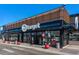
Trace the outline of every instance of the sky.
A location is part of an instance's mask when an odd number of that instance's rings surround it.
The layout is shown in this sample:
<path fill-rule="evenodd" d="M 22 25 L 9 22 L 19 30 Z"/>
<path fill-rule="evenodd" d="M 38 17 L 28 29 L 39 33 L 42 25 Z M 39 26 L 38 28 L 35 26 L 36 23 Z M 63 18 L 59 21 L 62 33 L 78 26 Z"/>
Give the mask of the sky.
<path fill-rule="evenodd" d="M 25 18 L 31 17 L 38 14 L 45 12 L 49 10 L 57 8 L 63 5 L 64 4 L 0 4 L 0 26 L 1 26 L 11 23 L 21 20 L 23 20 Z M 74 4 L 76 5 L 72 4 L 69 4 L 65 6 L 66 10 L 68 11 L 69 15 L 74 14 L 75 14 L 79 13 L 79 4 Z"/>

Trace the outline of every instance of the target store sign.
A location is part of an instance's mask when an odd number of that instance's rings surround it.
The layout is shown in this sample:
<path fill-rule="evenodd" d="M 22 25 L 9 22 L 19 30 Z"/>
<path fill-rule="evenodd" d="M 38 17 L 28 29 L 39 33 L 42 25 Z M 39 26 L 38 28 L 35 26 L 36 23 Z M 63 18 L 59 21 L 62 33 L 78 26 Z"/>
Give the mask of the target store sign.
<path fill-rule="evenodd" d="M 38 23 L 34 25 L 29 25 L 23 24 L 22 27 L 22 31 L 25 32 L 28 30 L 32 29 L 33 30 L 38 29 L 36 28 L 40 28 L 40 23 Z"/>

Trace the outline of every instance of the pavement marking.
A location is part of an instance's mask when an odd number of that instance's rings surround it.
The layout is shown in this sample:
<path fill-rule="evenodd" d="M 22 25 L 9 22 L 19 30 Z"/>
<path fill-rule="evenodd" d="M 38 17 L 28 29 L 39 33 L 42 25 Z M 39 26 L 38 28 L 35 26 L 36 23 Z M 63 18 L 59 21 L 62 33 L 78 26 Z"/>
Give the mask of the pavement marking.
<path fill-rule="evenodd" d="M 67 45 L 62 48 L 66 48 L 70 45 Z"/>
<path fill-rule="evenodd" d="M 14 49 L 21 50 L 25 50 L 23 48 L 17 47 L 11 47 Z"/>
<path fill-rule="evenodd" d="M 46 49 L 39 49 L 39 48 L 35 48 L 35 47 L 25 47 L 25 48 L 30 48 L 30 49 L 33 49 L 38 51 L 41 51 L 41 52 L 46 52 L 46 53 L 57 53 L 57 54 L 72 55 L 71 53 L 66 53 L 66 52 L 53 51 L 52 52 L 50 50 L 46 50 Z M 11 47 L 15 49 L 21 50 L 22 52 L 23 50 L 25 51 L 23 48 L 20 48 L 20 47 Z M 35 51 L 34 52 L 32 51 L 33 53 L 37 53 Z M 31 52 L 31 51 L 30 52 Z"/>
<path fill-rule="evenodd" d="M 32 50 L 30 51 L 27 49 L 26 51 L 24 48 L 16 47 L 12 47 L 13 49 L 22 50 L 20 51 L 25 51 L 27 53 L 28 50 L 29 53 L 38 54 L 38 52 L 40 55 L 41 53 L 39 53 L 40 51 L 39 52 L 33 51 Z"/>
<path fill-rule="evenodd" d="M 4 48 L 4 49 L 1 50 L 6 51 L 10 53 L 14 53 L 14 51 L 9 49 Z"/>

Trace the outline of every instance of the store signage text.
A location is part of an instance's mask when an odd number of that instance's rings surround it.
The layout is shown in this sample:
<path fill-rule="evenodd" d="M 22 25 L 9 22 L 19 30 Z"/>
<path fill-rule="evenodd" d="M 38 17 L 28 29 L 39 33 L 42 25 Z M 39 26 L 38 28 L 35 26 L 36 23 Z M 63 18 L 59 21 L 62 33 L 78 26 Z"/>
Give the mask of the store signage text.
<path fill-rule="evenodd" d="M 22 31 L 24 32 L 28 30 L 33 29 L 33 30 L 39 28 L 40 28 L 40 23 L 38 23 L 34 25 L 29 25 L 23 24 L 22 27 Z"/>

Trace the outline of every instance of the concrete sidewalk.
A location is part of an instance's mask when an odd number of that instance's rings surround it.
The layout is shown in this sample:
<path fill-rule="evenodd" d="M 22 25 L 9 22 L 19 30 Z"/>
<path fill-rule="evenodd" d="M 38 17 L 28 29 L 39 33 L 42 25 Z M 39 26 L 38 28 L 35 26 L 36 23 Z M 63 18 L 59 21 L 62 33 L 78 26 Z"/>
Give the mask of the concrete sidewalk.
<path fill-rule="evenodd" d="M 15 44 L 11 44 L 0 42 L 2 44 L 8 45 L 21 47 L 25 48 L 29 48 L 40 51 L 51 53 L 55 53 L 61 55 L 70 55 L 79 54 L 79 53 L 75 53 L 79 51 L 71 50 L 73 49 L 68 49 L 67 47 L 60 49 L 53 48 L 51 47 L 48 49 L 41 48 L 45 46 L 37 45 L 31 45 L 26 43 L 22 43 L 19 45 Z M 75 52 L 74 53 L 74 51 L 75 51 Z"/>
<path fill-rule="evenodd" d="M 61 50 L 59 51 L 64 52 L 70 53 L 75 55 L 79 55 L 79 45 L 68 45 L 65 47 Z"/>

